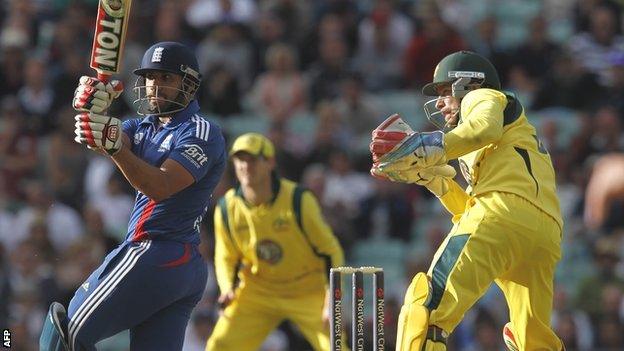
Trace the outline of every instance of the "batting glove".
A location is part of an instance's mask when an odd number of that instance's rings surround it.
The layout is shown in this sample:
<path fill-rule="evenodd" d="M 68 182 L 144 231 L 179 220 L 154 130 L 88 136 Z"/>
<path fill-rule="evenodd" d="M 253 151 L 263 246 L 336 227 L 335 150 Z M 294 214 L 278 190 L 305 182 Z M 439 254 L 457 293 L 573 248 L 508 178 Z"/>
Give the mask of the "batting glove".
<path fill-rule="evenodd" d="M 123 90 L 123 83 L 117 80 L 113 80 L 107 83 L 102 82 L 96 78 L 87 76 L 82 76 L 79 81 L 79 84 L 75 91 L 72 105 L 76 111 L 80 111 L 97 113 L 101 113 L 107 110 L 115 98 L 119 97 Z"/>
<path fill-rule="evenodd" d="M 75 116 L 75 132 L 76 136 L 74 140 L 78 143 L 83 144 L 92 149 L 102 149 L 112 156 L 116 154 L 122 147 L 122 140 L 121 136 L 122 130 L 122 121 L 116 118 L 103 115 L 99 115 L 94 113 L 81 113 Z"/>

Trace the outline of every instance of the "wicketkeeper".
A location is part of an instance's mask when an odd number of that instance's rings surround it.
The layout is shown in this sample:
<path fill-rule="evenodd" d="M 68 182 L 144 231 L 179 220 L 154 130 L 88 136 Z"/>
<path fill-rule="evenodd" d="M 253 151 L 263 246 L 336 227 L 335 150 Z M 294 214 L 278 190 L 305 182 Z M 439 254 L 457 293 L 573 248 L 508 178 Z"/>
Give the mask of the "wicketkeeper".
<path fill-rule="evenodd" d="M 460 51 L 445 57 L 436 67 L 432 83 L 423 86 L 423 95 L 436 96 L 424 105 L 428 118 L 442 130 L 429 133 L 415 132 L 397 115 L 391 116 L 374 131 L 371 147 L 374 163 L 371 174 L 394 181 L 423 185 L 435 194 L 452 215 L 453 228 L 437 251 L 428 272 L 416 274 L 407 290 L 398 323 L 397 351 L 446 350 L 446 338 L 460 322 L 466 312 L 486 291 L 493 281 L 502 289 L 509 307 L 511 321 L 504 326 L 503 337 L 509 350 L 563 350 L 563 344 L 550 327 L 555 266 L 560 257 L 560 245 L 563 225 L 555 189 L 555 175 L 550 157 L 537 136 L 535 128 L 529 123 L 519 100 L 512 94 L 501 91 L 501 85 L 495 67 L 484 57 L 468 51 Z M 446 161 L 458 159 L 462 173 L 469 185 L 464 191 L 454 180 L 455 170 Z"/>

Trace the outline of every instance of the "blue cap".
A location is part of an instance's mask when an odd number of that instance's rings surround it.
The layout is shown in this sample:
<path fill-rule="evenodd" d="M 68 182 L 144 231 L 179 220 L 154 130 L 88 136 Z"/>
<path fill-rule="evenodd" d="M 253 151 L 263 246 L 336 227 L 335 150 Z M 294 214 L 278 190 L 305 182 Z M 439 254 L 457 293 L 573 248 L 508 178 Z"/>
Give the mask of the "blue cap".
<path fill-rule="evenodd" d="M 193 52 L 186 46 L 177 42 L 160 42 L 155 44 L 146 51 L 141 62 L 140 67 L 134 70 L 134 74 L 142 76 L 147 72 L 152 70 L 165 71 L 184 76 L 185 75 L 196 79 L 198 83 L 201 79 L 201 75 L 199 72 L 199 64 Z"/>

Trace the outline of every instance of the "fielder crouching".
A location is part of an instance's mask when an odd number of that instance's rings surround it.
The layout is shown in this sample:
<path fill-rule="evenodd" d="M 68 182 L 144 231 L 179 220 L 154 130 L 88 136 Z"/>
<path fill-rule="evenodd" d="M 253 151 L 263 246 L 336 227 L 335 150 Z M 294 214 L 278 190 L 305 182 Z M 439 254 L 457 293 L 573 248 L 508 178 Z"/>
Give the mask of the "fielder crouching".
<path fill-rule="evenodd" d="M 344 262 L 343 251 L 337 239 L 323 217 L 318 201 L 312 192 L 289 180 L 279 177 L 276 171 L 276 153 L 273 143 L 265 136 L 255 133 L 246 133 L 234 140 L 230 153 L 238 183 L 237 187 L 229 190 L 219 202 L 214 214 L 215 232 L 215 270 L 220 292 L 220 316 L 207 343 L 206 351 L 253 351 L 258 349 L 266 337 L 283 321 L 290 321 L 297 327 L 315 351 L 329 350 L 330 342 L 328 320 L 329 316 L 328 275 L 331 267 L 342 266 Z"/>

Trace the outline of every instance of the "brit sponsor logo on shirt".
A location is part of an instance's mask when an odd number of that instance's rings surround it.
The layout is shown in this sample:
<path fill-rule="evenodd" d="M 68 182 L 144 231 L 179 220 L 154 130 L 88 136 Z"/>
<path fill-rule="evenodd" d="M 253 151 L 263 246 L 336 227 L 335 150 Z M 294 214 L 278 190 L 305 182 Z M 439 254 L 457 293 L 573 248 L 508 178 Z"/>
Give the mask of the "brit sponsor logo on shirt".
<path fill-rule="evenodd" d="M 171 142 L 171 141 L 173 134 L 169 134 L 161 144 L 159 147 L 158 152 L 163 152 L 168 151 L 170 150 Z"/>
<path fill-rule="evenodd" d="M 190 161 L 192 162 L 195 167 L 199 168 L 205 164 L 209 160 L 200 146 L 196 144 L 187 144 L 183 146 L 184 148 L 182 155 Z"/>
<path fill-rule="evenodd" d="M 139 145 L 141 142 L 143 138 L 144 134 L 143 132 L 138 132 L 140 133 L 135 133 L 134 138 L 134 143 L 135 145 Z"/>

